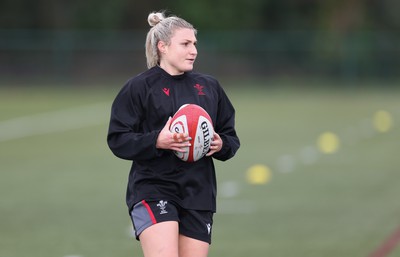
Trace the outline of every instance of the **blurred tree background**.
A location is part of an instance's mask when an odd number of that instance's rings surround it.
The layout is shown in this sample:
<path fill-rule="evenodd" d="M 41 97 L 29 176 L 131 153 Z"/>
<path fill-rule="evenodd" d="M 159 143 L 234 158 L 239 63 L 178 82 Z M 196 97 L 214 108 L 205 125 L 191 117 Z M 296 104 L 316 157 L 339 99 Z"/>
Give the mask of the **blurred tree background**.
<path fill-rule="evenodd" d="M 34 78 L 40 77 L 85 79 L 104 76 L 111 78 L 135 73 L 145 69 L 144 48 L 144 40 L 148 29 L 147 16 L 150 11 L 163 10 L 186 19 L 199 30 L 199 57 L 196 68 L 205 72 L 223 76 L 324 76 L 347 79 L 369 78 L 392 79 L 398 77 L 400 64 L 400 17 L 397 13 L 400 7 L 400 2 L 396 0 L 229 0 L 211 1 L 156 0 L 150 1 L 116 0 L 111 1 L 101 0 L 70 1 L 62 0 L 0 0 L 0 76 L 6 79 L 20 78 L 24 75 Z"/>

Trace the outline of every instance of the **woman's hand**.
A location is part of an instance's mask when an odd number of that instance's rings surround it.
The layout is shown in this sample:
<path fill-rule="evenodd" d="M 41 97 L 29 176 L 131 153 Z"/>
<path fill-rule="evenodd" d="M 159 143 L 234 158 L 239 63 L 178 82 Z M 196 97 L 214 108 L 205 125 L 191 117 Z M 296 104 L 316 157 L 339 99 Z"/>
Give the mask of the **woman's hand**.
<path fill-rule="evenodd" d="M 206 156 L 210 156 L 217 152 L 218 152 L 222 149 L 223 143 L 223 142 L 220 136 L 215 132 L 214 131 L 214 136 L 211 142 L 210 149 Z"/>
<path fill-rule="evenodd" d="M 164 127 L 159 134 L 158 139 L 157 137 L 156 147 L 160 149 L 166 149 L 181 152 L 186 152 L 188 147 L 192 146 L 189 142 L 191 139 L 187 133 L 173 133 L 169 130 L 171 123 L 172 119 L 170 117 Z"/>

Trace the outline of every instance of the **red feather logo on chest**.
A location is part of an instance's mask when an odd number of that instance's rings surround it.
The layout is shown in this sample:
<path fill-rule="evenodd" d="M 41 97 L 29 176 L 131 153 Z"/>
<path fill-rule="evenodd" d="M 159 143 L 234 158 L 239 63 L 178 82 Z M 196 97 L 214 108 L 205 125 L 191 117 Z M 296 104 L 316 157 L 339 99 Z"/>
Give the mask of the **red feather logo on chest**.
<path fill-rule="evenodd" d="M 205 95 L 205 93 L 203 91 L 204 86 L 199 85 L 201 84 L 197 84 L 193 87 L 196 88 L 198 91 L 198 95 Z"/>

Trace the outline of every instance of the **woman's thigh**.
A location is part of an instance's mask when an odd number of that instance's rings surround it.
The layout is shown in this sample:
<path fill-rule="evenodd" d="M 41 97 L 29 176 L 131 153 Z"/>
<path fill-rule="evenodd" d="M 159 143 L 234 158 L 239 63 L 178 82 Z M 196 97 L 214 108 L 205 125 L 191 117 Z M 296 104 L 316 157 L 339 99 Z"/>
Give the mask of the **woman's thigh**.
<path fill-rule="evenodd" d="M 140 235 L 140 240 L 143 252 L 145 257 L 176 257 L 180 256 L 178 247 L 179 241 L 179 229 L 178 222 L 174 221 L 166 221 L 164 222 L 158 223 L 151 226 L 144 230 Z"/>
<path fill-rule="evenodd" d="M 206 257 L 208 254 L 209 248 L 209 244 L 206 242 L 191 238 L 183 235 L 179 235 L 179 257 L 194 257 L 192 256 L 201 257 Z"/>

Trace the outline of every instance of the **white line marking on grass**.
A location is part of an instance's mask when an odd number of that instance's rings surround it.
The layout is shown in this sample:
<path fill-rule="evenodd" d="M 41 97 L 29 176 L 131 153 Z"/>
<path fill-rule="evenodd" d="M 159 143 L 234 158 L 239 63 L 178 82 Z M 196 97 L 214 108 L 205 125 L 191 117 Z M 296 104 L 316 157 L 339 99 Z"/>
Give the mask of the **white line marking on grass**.
<path fill-rule="evenodd" d="M 109 109 L 110 103 L 96 103 L 96 104 L 61 110 L 37 114 L 15 118 L 3 121 L 0 121 L 0 142 L 2 142 L 32 136 L 65 131 L 82 128 L 90 126 L 99 125 L 108 122 L 110 110 Z"/>

